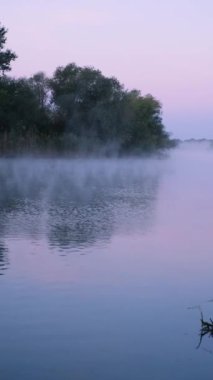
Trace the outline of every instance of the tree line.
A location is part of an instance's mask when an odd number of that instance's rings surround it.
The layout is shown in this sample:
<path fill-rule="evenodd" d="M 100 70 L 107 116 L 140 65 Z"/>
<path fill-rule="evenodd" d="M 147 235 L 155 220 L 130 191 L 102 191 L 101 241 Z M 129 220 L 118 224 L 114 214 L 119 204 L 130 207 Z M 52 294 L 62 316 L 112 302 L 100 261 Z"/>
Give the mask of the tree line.
<path fill-rule="evenodd" d="M 12 154 L 36 152 L 49 153 L 94 153 L 98 152 L 111 153 L 145 152 L 170 147 L 174 145 L 162 122 L 162 110 L 160 102 L 151 95 L 142 96 L 139 90 L 128 91 L 115 77 L 107 78 L 100 71 L 90 67 L 80 67 L 73 63 L 56 69 L 52 77 L 47 77 L 42 71 L 29 78 L 14 78 L 5 74 L 11 70 L 11 62 L 17 58 L 15 53 L 5 48 L 7 29 L 0 25 L 0 154 Z"/>

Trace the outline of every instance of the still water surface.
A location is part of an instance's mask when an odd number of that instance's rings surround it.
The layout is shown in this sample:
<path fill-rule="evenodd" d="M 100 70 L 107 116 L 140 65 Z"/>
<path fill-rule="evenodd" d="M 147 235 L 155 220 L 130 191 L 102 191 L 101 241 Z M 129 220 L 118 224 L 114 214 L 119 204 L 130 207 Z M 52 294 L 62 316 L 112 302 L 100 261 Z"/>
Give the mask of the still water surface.
<path fill-rule="evenodd" d="M 0 379 L 5 380 L 131 380 L 184 380 L 213 379 L 213 339 L 205 336 L 198 350 L 200 323 L 200 306 L 206 319 L 213 316 L 213 210 L 213 151 L 202 148 L 183 148 L 171 153 L 169 157 L 162 159 L 94 159 L 84 160 L 0 159 Z"/>

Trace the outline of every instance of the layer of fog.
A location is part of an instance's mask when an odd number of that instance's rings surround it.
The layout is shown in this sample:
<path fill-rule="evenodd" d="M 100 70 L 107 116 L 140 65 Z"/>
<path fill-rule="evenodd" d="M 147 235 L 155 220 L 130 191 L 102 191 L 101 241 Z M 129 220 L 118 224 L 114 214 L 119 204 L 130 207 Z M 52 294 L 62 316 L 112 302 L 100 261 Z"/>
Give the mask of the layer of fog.
<path fill-rule="evenodd" d="M 14 159 L 0 159 L 0 238 L 11 236 L 27 236 L 32 239 L 39 239 L 43 236 L 48 238 L 50 246 L 62 248 L 61 249 L 90 245 L 97 241 L 107 241 L 112 236 L 114 231 L 130 231 L 137 227 L 144 231 L 151 226 L 153 218 L 160 178 L 165 170 L 165 160 L 128 158 L 128 159 Z"/>
<path fill-rule="evenodd" d="M 106 159 L 34 159 L 30 158 L 16 159 L 0 159 L 0 242 L 2 247 L 6 246 L 6 238 L 11 237 L 23 236 L 34 240 L 43 238 L 47 239 L 50 247 L 64 250 L 88 246 L 98 242 L 107 242 L 116 233 L 132 233 L 139 230 L 143 233 L 152 228 L 155 218 L 159 189 L 165 175 L 175 175 L 176 170 L 182 173 L 179 186 L 184 186 L 184 175 L 187 181 L 190 174 L 192 181 L 197 181 L 196 171 L 199 165 L 203 166 L 207 157 L 213 154 L 210 144 L 205 142 L 191 142 L 182 144 L 161 159 L 155 158 L 144 159 L 138 158 Z"/>

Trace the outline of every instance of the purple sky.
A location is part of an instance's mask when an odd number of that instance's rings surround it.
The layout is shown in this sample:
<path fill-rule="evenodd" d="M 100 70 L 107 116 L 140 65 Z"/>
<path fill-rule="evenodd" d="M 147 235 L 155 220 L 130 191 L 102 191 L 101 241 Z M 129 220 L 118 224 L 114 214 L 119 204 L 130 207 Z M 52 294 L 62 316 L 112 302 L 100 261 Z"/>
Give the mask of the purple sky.
<path fill-rule="evenodd" d="M 136 88 L 141 90 L 143 94 L 150 93 L 159 99 L 163 104 L 163 112 L 164 122 L 168 131 L 175 137 L 185 138 L 192 137 L 200 137 L 213 138 L 213 0 L 75 0 L 0 0 L 0 22 L 9 29 L 7 46 L 15 51 L 18 55 L 18 59 L 13 65 L 12 74 L 16 76 L 28 76 L 41 70 L 51 75 L 57 66 L 73 62 L 81 66 L 89 65 L 99 69 L 107 76 L 115 76 L 129 89 Z"/>

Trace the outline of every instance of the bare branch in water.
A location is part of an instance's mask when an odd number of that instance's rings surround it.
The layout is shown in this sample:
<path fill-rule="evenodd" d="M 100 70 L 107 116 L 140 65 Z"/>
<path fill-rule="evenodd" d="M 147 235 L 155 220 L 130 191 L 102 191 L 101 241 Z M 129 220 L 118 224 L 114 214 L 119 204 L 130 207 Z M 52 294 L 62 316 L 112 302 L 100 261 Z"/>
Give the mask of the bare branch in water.
<path fill-rule="evenodd" d="M 203 314 L 201 310 L 201 317 L 200 322 L 201 320 L 200 338 L 199 342 L 196 348 L 198 349 L 200 346 L 202 342 L 203 337 L 206 335 L 213 338 L 213 321 L 210 317 L 209 323 L 208 321 L 204 321 Z"/>

